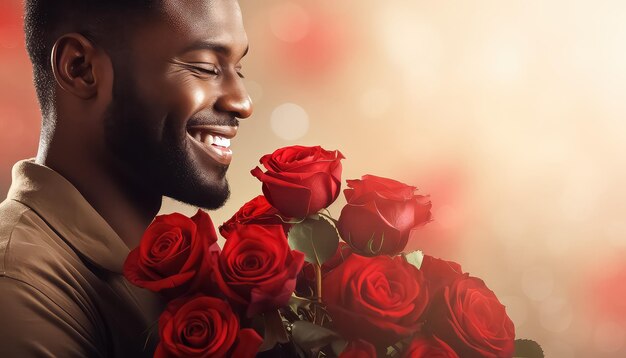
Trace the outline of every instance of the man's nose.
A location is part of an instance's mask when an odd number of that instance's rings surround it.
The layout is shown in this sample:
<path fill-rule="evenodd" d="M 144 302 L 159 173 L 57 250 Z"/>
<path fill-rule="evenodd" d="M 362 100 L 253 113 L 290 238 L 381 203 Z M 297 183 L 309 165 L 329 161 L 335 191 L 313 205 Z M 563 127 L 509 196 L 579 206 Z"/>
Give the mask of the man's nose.
<path fill-rule="evenodd" d="M 251 99 L 242 82 L 244 81 L 238 80 L 232 82 L 230 86 L 227 87 L 223 93 L 217 100 L 215 104 L 216 109 L 223 112 L 227 112 L 238 118 L 243 119 L 247 118 L 252 114 L 253 106 Z"/>

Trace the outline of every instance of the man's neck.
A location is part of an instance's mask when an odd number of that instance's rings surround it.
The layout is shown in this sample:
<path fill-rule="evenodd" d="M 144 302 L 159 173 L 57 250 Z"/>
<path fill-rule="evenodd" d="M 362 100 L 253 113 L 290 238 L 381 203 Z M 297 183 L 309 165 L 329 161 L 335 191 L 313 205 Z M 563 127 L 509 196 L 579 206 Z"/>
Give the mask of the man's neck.
<path fill-rule="evenodd" d="M 37 164 L 45 165 L 56 171 L 76 187 L 83 196 L 105 220 L 131 249 L 137 246 L 145 230 L 158 212 L 161 206 L 162 196 L 154 193 L 147 192 L 138 185 L 133 185 L 116 176 L 114 168 L 107 168 L 102 163 L 84 158 L 81 152 L 50 146 L 44 150 L 40 149 L 36 160 Z"/>

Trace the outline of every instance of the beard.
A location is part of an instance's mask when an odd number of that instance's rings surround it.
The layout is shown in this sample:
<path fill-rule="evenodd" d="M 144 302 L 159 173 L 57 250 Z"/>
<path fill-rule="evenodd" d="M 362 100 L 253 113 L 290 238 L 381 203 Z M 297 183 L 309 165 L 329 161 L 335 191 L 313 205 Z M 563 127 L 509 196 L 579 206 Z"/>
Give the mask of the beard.
<path fill-rule="evenodd" d="M 131 77 L 116 69 L 116 76 L 114 84 L 112 101 L 106 111 L 104 124 L 105 141 L 113 159 L 113 166 L 126 183 L 130 182 L 129 189 L 159 194 L 187 204 L 208 209 L 217 209 L 224 205 L 231 194 L 226 176 L 228 166 L 217 163 L 209 168 L 203 167 L 191 154 L 187 138 L 186 125 L 187 119 L 178 119 L 165 115 L 153 113 L 152 106 L 142 100 Z"/>

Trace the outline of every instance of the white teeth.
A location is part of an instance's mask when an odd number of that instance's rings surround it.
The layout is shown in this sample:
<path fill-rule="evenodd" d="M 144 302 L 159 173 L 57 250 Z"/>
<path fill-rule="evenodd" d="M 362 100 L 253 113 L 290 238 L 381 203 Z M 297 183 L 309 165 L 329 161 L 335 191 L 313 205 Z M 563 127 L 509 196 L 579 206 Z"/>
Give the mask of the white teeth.
<path fill-rule="evenodd" d="M 203 133 L 202 135 L 201 142 L 205 144 L 206 145 L 212 145 L 214 142 L 215 141 L 213 136 L 209 134 Z"/>
<path fill-rule="evenodd" d="M 230 139 L 218 136 L 215 136 L 214 144 L 224 147 L 229 147 L 230 145 Z"/>
<path fill-rule="evenodd" d="M 201 131 L 197 131 L 193 133 L 192 137 L 196 140 L 206 145 L 212 145 L 214 144 L 218 146 L 226 147 L 226 148 L 230 147 L 230 139 L 219 136 L 209 134 L 209 133 Z"/>

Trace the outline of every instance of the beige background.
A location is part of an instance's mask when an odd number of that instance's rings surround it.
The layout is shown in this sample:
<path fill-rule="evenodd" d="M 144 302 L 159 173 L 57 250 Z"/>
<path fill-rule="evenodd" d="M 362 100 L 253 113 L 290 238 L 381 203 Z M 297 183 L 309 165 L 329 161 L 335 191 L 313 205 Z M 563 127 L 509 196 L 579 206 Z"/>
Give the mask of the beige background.
<path fill-rule="evenodd" d="M 549 357 L 626 357 L 626 145 L 626 3 L 622 1 L 509 0 L 499 1 L 318 0 L 314 1 L 241 1 L 252 50 L 244 62 L 244 71 L 256 108 L 254 116 L 243 123 L 233 145 L 235 156 L 229 174 L 233 194 L 225 207 L 211 214 L 217 224 L 225 220 L 245 202 L 260 192 L 260 183 L 248 173 L 262 155 L 287 144 L 319 145 L 344 152 L 344 178 L 355 178 L 367 173 L 390 177 L 418 186 L 421 193 L 431 193 L 435 221 L 419 233 L 411 245 L 429 254 L 457 261 L 469 272 L 484 279 L 505 304 L 516 325 L 518 336 L 538 340 Z M 39 118 L 21 31 L 19 1 L 3 0 L 0 5 L 0 190 L 9 188 L 9 168 L 16 160 L 35 155 Z M 162 212 L 181 211 L 191 215 L 195 210 L 165 199 Z M 344 198 L 330 208 L 338 216 Z"/>

